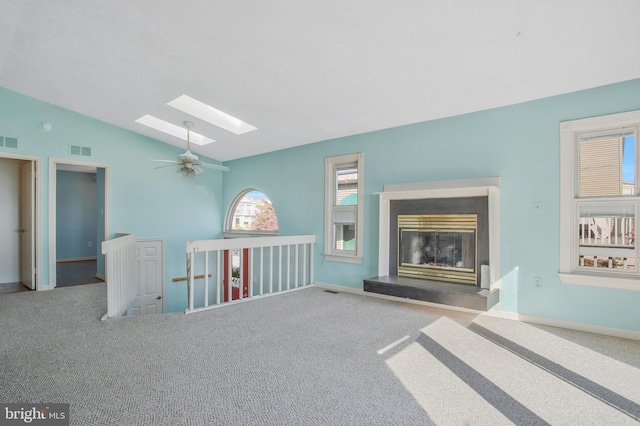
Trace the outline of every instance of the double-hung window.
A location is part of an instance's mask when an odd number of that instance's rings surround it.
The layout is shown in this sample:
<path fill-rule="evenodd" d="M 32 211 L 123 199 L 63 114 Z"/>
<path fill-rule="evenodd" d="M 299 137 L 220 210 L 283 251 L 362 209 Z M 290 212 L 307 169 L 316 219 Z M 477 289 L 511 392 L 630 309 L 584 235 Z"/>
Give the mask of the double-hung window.
<path fill-rule="evenodd" d="M 363 229 L 363 186 L 362 182 L 363 170 L 363 153 L 357 153 L 325 158 L 325 240 L 324 257 L 328 260 L 358 263 L 362 261 Z"/>
<path fill-rule="evenodd" d="M 563 282 L 568 283 L 637 290 L 640 291 L 640 258 L 636 238 L 640 208 L 639 189 L 639 157 L 637 143 L 640 130 L 640 111 L 624 113 L 560 123 L 560 277 Z"/>

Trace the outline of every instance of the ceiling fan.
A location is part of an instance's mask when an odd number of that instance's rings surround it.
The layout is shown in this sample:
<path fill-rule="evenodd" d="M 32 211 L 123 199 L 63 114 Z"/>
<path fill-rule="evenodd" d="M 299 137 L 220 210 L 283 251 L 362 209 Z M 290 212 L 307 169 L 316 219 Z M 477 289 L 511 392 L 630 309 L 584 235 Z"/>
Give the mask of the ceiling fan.
<path fill-rule="evenodd" d="M 172 160 L 149 160 L 155 162 L 171 163 L 164 166 L 155 167 L 160 168 L 174 166 L 179 166 L 178 174 L 182 176 L 191 177 L 196 177 L 205 171 L 201 167 L 224 171 L 230 171 L 229 167 L 207 163 L 200 161 L 197 155 L 191 153 L 190 148 L 190 131 L 194 124 L 189 121 L 184 121 L 183 123 L 187 129 L 187 150 L 185 153 L 178 155 L 178 161 Z"/>

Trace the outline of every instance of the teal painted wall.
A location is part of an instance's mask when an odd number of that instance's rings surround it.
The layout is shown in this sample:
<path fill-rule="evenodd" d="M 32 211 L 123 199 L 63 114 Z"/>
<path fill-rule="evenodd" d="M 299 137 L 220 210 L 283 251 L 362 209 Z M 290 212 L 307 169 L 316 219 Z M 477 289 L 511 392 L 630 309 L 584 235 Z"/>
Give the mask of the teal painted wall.
<path fill-rule="evenodd" d="M 501 180 L 501 270 L 502 282 L 501 309 L 505 311 L 616 328 L 640 331 L 640 292 L 617 290 L 562 284 L 559 279 L 559 123 L 563 121 L 640 109 L 640 79 L 510 106 L 327 141 L 224 163 L 232 168 L 223 182 L 223 204 L 226 208 L 237 193 L 246 188 L 256 188 L 268 196 L 276 209 L 281 235 L 315 234 L 317 238 L 314 263 L 316 281 L 361 289 L 363 278 L 377 275 L 378 223 L 378 193 L 388 184 L 499 176 Z M 322 257 L 324 216 L 324 157 L 354 152 L 364 152 L 364 261 L 359 265 L 324 261 Z M 534 214 L 533 201 L 542 201 L 542 211 Z M 533 277 L 542 277 L 542 287 L 533 287 Z"/>
<path fill-rule="evenodd" d="M 223 210 L 220 200 L 222 185 L 222 172 L 210 170 L 195 180 L 179 178 L 171 168 L 154 169 L 155 165 L 147 160 L 161 158 L 171 159 L 184 151 L 152 139 L 7 90 L 0 88 L 0 134 L 19 137 L 19 150 L 0 148 L 4 152 L 35 156 L 41 158 L 38 184 L 42 195 L 38 201 L 41 212 L 41 220 L 38 224 L 42 247 L 42 264 L 39 270 L 44 288 L 49 285 L 49 195 L 49 158 L 90 161 L 109 165 L 107 181 L 110 193 L 110 220 L 108 224 L 111 238 L 118 232 L 135 234 L 138 238 L 163 238 L 165 242 L 165 295 L 167 311 L 178 311 L 187 307 L 186 283 L 172 283 L 171 278 L 186 275 L 185 256 L 185 241 L 220 237 Z M 74 157 L 68 154 L 68 144 L 92 147 L 91 159 Z M 53 130 L 45 133 L 40 126 L 45 121 L 52 123 Z"/>
<path fill-rule="evenodd" d="M 57 170 L 56 233 L 56 256 L 58 260 L 92 257 L 97 257 L 97 232 L 98 228 L 97 221 L 97 184 L 96 173 L 85 173 Z"/>
<path fill-rule="evenodd" d="M 630 330 L 640 331 L 640 292 L 623 291 L 563 284 L 558 280 L 559 150 L 558 124 L 562 121 L 640 109 L 640 79 L 627 82 L 490 110 L 322 142 L 230 162 L 231 171 L 224 174 L 209 170 L 195 181 L 178 178 L 171 169 L 154 169 L 148 158 L 171 158 L 183 151 L 154 140 L 0 88 L 0 134 L 19 137 L 19 150 L 1 149 L 6 152 L 37 156 L 42 159 L 39 174 L 41 220 L 39 225 L 42 242 L 42 282 L 48 284 L 48 157 L 77 159 L 68 155 L 68 143 L 93 147 L 92 161 L 109 165 L 108 183 L 110 190 L 110 236 L 118 232 L 132 233 L 141 238 L 164 238 L 166 243 L 165 294 L 167 311 L 180 311 L 186 307 L 186 283 L 171 283 L 171 278 L 186 275 L 184 245 L 186 240 L 219 237 L 225 212 L 233 197 L 244 188 L 256 188 L 268 196 L 276 209 L 281 235 L 315 234 L 318 241 L 315 248 L 315 281 L 361 288 L 363 278 L 377 275 L 378 193 L 387 184 L 495 176 L 501 177 L 501 214 L 502 310 L 524 314 Z M 324 174 L 324 157 L 354 152 L 364 152 L 365 221 L 364 260 L 361 265 L 327 262 L 322 259 Z M 39 126 L 45 120 L 54 125 L 52 132 L 43 132 Z M 533 214 L 533 201 L 542 201 L 542 212 Z M 542 277 L 542 288 L 533 286 L 532 277 Z"/>

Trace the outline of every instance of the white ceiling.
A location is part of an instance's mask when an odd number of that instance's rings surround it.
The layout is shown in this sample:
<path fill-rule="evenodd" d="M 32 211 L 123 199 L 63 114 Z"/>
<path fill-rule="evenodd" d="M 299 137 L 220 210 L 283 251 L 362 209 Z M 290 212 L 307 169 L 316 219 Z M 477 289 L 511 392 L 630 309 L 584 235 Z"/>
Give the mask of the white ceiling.
<path fill-rule="evenodd" d="M 308 143 L 501 106 L 640 77 L 640 0 L 326 0 L 322 1 L 120 0 L 3 0 L 0 9 L 0 86 L 183 148 L 185 142 L 135 123 L 136 119 L 147 113 L 179 125 L 186 119 L 195 122 L 194 130 L 218 141 L 208 146 L 192 148 L 195 152 L 224 161 Z M 165 105 L 183 93 L 259 127 L 256 131 L 237 136 Z"/>

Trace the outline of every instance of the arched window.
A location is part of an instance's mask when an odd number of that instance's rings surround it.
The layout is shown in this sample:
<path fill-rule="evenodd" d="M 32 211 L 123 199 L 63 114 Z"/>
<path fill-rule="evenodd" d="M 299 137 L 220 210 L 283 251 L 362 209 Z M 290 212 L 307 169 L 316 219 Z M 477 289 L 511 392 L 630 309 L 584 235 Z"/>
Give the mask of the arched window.
<path fill-rule="evenodd" d="M 232 234 L 261 234 L 278 235 L 278 222 L 274 207 L 268 197 L 260 191 L 250 188 L 239 193 L 233 200 L 228 209 L 225 224 L 225 232 Z"/>

